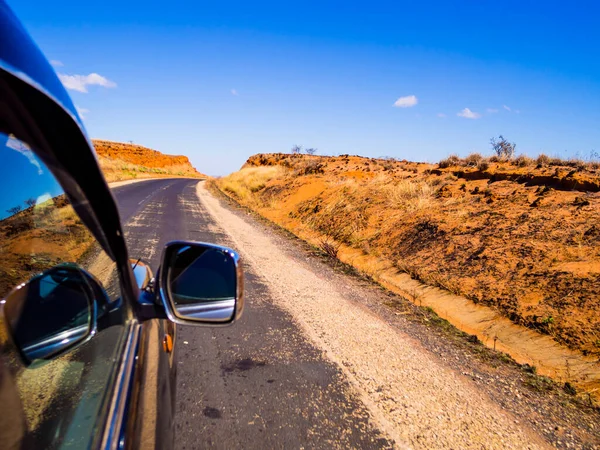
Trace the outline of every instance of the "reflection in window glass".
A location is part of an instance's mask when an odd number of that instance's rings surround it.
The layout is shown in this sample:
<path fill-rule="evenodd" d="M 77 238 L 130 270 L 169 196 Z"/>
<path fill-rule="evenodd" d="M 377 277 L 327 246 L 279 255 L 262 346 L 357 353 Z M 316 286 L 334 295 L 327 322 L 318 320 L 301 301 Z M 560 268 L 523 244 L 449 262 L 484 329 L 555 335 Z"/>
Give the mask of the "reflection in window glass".
<path fill-rule="evenodd" d="M 100 281 L 108 293 L 111 301 L 119 296 L 115 264 L 105 253 L 79 218 L 62 189 L 48 168 L 24 142 L 0 133 L 0 176 L 3 181 L 0 199 L 0 298 L 4 298 L 15 287 L 60 264 L 74 263 L 88 271 Z M 104 404 L 121 345 L 123 326 L 117 325 L 102 330 L 87 343 L 43 365 L 25 368 L 16 352 L 4 351 L 6 357 L 0 361 L 0 400 L 6 398 L 11 404 L 11 415 L 0 419 L 0 440 L 22 448 L 87 448 L 95 437 L 95 430 L 105 413 Z M 0 323 L 0 341 L 3 347 L 11 349 L 5 323 Z M 47 296 L 56 286 L 49 285 L 41 287 Z M 18 389 L 18 399 L 9 393 Z M 44 322 L 44 330 L 52 325 Z M 4 437 L 3 430 L 12 430 Z"/>

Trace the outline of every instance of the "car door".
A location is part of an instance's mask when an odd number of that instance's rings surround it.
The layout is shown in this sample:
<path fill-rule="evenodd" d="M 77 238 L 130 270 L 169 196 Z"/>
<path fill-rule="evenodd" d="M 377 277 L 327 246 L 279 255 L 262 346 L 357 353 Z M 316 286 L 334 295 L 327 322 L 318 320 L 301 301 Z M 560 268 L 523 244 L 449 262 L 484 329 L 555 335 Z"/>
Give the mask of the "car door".
<path fill-rule="evenodd" d="M 239 255 L 231 249 L 202 243 L 179 241 L 169 243 L 163 250 L 162 270 L 153 284 L 147 271 L 139 278 L 140 262 L 133 271 L 116 205 L 99 167 L 91 144 L 74 105 L 53 70 L 9 8 L 0 0 L 0 209 L 0 406 L 0 444 L 1 448 L 168 448 L 172 447 L 175 375 L 174 324 L 226 326 L 239 319 L 243 311 L 243 272 Z M 177 273 L 194 273 L 211 254 L 218 255 L 210 269 L 229 281 L 222 292 L 212 292 L 204 283 L 180 292 Z"/>
<path fill-rule="evenodd" d="M 12 290 L 42 274 L 68 263 L 94 277 L 105 289 L 105 296 L 98 305 L 99 326 L 92 339 L 56 358 L 33 357 L 31 361 L 25 361 L 7 323 L 0 324 L 0 341 L 2 349 L 0 364 L 0 397 L 11 404 L 10 414 L 0 414 L 0 441 L 13 448 L 84 448 L 97 446 L 103 438 L 103 432 L 118 379 L 118 371 L 130 333 L 131 321 L 124 305 L 117 266 L 78 216 L 73 205 L 49 168 L 26 143 L 4 133 L 0 133 L 0 175 L 3 181 L 0 201 L 0 298 L 9 298 Z M 20 340 L 28 342 L 47 342 L 63 331 L 65 310 L 75 308 L 60 274 L 43 279 L 34 295 L 41 299 L 20 316 Z M 73 315 L 72 321 L 82 320 Z M 111 316 L 102 323 L 100 318 Z M 0 321 L 7 322 L 4 314 Z"/>

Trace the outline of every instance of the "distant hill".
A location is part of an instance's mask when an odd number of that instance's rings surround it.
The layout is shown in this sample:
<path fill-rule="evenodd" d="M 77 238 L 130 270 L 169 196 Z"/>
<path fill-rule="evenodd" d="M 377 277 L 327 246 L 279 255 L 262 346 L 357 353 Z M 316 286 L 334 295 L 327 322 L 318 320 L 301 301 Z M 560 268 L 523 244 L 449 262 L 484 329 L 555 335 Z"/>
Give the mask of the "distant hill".
<path fill-rule="evenodd" d="M 207 176 L 197 171 L 190 162 L 187 156 L 177 155 L 167 155 L 155 150 L 138 145 L 102 140 L 92 140 L 98 157 L 99 163 L 108 182 L 139 178 L 174 177 L 184 177 L 207 178 Z"/>

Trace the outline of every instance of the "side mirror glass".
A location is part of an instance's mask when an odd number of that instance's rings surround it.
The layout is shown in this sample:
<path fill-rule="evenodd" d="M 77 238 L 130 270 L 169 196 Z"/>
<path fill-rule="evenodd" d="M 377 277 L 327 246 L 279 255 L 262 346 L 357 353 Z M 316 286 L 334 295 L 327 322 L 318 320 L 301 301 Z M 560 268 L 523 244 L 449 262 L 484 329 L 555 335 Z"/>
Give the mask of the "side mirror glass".
<path fill-rule="evenodd" d="M 240 317 L 243 309 L 243 274 L 238 253 L 228 248 L 209 244 L 189 242 L 170 242 L 163 253 L 160 278 L 160 290 L 169 318 L 175 322 L 182 323 L 228 324 Z"/>
<path fill-rule="evenodd" d="M 7 329 L 26 367 L 38 360 L 48 360 L 85 341 L 96 332 L 96 297 L 99 292 L 104 292 L 99 283 L 90 275 L 74 264 L 67 264 L 54 267 L 33 278 L 12 291 L 3 302 L 3 313 Z"/>

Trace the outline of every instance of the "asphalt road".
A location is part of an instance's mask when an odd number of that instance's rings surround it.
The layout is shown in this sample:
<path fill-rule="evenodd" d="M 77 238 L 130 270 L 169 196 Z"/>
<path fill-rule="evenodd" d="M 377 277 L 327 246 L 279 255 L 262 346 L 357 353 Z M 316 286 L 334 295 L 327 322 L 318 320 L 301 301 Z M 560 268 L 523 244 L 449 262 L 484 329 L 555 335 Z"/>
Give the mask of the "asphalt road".
<path fill-rule="evenodd" d="M 311 344 L 288 314 L 270 301 L 268 289 L 251 267 L 246 267 L 246 308 L 243 318 L 232 327 L 224 328 L 179 327 L 177 342 L 179 346 L 176 431 L 176 449 L 210 448 L 239 448 L 383 448 L 391 446 L 370 423 L 368 411 L 356 397 L 338 368 L 324 357 L 323 352 Z M 113 188 L 121 213 L 131 257 L 140 257 L 149 262 L 154 270 L 158 268 L 161 248 L 170 240 L 185 239 L 210 242 L 233 247 L 228 237 L 198 201 L 196 190 L 197 180 L 174 179 L 145 181 Z"/>

